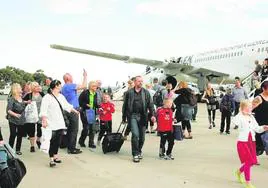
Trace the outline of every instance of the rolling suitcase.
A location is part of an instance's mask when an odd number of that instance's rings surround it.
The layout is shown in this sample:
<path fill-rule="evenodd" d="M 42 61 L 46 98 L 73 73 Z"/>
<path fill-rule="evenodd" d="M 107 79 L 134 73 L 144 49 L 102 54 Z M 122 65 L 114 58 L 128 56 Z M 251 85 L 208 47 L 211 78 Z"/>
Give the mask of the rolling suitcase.
<path fill-rule="evenodd" d="M 126 124 L 122 123 L 121 123 L 116 133 L 110 133 L 105 135 L 102 144 L 102 149 L 104 154 L 108 153 L 109 152 L 119 152 L 124 142 L 123 135 L 123 133 L 126 127 Z M 123 130 L 120 132 L 121 127 L 123 124 Z"/>

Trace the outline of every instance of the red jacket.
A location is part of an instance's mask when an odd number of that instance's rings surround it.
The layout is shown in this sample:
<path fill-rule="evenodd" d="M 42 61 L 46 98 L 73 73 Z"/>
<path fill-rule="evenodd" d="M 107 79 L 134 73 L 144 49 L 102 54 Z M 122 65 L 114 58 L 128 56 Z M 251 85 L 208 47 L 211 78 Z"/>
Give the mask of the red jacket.
<path fill-rule="evenodd" d="M 105 103 L 102 102 L 100 105 L 99 110 L 98 108 L 98 113 L 100 116 L 100 120 L 103 121 L 111 121 L 112 119 L 112 113 L 116 112 L 115 111 L 115 109 L 114 104 L 109 102 Z"/>
<path fill-rule="evenodd" d="M 160 132 L 164 132 L 173 131 L 173 113 L 172 109 L 168 108 L 164 108 L 162 107 L 157 109 L 157 130 Z"/>

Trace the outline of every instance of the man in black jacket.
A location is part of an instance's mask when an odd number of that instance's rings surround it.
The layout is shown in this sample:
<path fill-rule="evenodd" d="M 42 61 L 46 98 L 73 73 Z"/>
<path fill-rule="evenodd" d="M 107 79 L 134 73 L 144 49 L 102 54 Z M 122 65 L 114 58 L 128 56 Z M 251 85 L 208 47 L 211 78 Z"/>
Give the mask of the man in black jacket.
<path fill-rule="evenodd" d="M 89 136 L 89 143 L 88 147 L 92 148 L 96 148 L 96 146 L 94 143 L 94 138 L 95 134 L 93 128 L 93 124 L 89 124 L 87 120 L 86 111 L 86 110 L 91 109 L 92 109 L 95 111 L 95 115 L 98 107 L 97 98 L 98 100 L 98 93 L 96 92 L 97 88 L 97 84 L 95 81 L 91 81 L 90 83 L 89 81 L 89 89 L 84 90 L 80 95 L 79 98 L 79 104 L 81 108 L 81 112 L 80 114 L 83 127 L 80 138 L 79 139 L 79 143 L 81 147 L 85 147 L 85 143 L 84 143 L 87 136 Z"/>
<path fill-rule="evenodd" d="M 135 87 L 127 91 L 125 95 L 124 102 L 122 110 L 122 121 L 124 122 L 128 121 L 130 124 L 132 135 L 131 141 L 132 149 L 133 161 L 135 162 L 139 162 L 142 158 L 142 148 L 144 143 L 145 137 L 146 124 L 148 121 L 148 110 L 153 115 L 151 119 L 154 123 L 156 120 L 154 115 L 155 113 L 153 103 L 150 94 L 146 89 L 142 88 L 143 80 L 141 76 L 137 76 L 134 81 Z"/>

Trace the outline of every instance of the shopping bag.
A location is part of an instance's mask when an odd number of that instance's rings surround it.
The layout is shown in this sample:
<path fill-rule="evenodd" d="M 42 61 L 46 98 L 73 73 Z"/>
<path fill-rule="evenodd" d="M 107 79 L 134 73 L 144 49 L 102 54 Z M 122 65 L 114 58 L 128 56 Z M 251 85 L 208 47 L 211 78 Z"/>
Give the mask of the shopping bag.
<path fill-rule="evenodd" d="M 33 101 L 31 103 L 26 106 L 25 111 L 25 115 L 26 123 L 35 123 L 39 120 L 38 116 L 38 112 L 36 103 L 37 102 Z"/>
<path fill-rule="evenodd" d="M 86 110 L 86 114 L 88 125 L 94 125 L 96 121 L 96 117 L 95 110 L 91 109 L 87 109 L 89 110 Z"/>
<path fill-rule="evenodd" d="M 41 143 L 40 150 L 46 153 L 50 152 L 49 151 L 50 146 L 50 142 L 52 135 L 52 130 L 47 128 L 43 128 L 42 126 L 41 130 L 42 128 L 42 136 L 40 141 Z"/>

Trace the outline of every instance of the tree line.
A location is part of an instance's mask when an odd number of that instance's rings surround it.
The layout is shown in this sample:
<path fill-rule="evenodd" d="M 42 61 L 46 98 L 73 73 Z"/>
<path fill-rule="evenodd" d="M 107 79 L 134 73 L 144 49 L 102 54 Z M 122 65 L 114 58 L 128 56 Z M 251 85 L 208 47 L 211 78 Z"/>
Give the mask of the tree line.
<path fill-rule="evenodd" d="M 22 85 L 22 86 L 26 84 L 27 82 L 31 81 L 35 81 L 39 83 L 42 86 L 45 81 L 45 80 L 48 76 L 46 75 L 42 69 L 37 69 L 35 73 L 30 73 L 18 68 L 13 67 L 9 66 L 5 66 L 7 67 L 0 69 L 0 88 L 2 88 L 8 83 L 18 83 Z"/>

